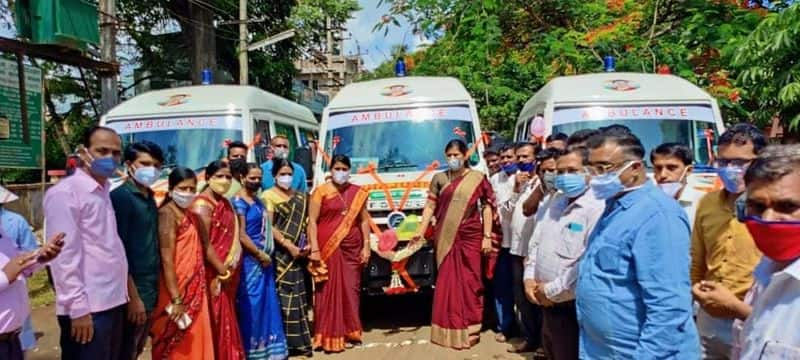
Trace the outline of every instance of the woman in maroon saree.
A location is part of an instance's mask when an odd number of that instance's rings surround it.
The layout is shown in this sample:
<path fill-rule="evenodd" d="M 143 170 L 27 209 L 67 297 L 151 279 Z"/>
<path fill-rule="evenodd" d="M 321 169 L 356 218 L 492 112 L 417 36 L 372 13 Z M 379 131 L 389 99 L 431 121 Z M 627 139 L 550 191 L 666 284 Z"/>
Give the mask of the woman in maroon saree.
<path fill-rule="evenodd" d="M 245 357 L 235 310 L 235 301 L 238 288 L 239 274 L 239 267 L 241 259 L 240 228 L 237 217 L 230 202 L 224 196 L 232 184 L 232 176 L 227 164 L 216 160 L 208 165 L 205 172 L 207 186 L 197 197 L 191 206 L 191 211 L 197 215 L 203 225 L 198 227 L 202 239 L 208 243 L 206 276 L 209 284 L 212 331 L 214 336 L 214 348 L 216 360 L 239 360 Z"/>
<path fill-rule="evenodd" d="M 436 344 L 456 349 L 467 349 L 478 343 L 483 311 L 483 274 L 491 278 L 498 245 L 498 236 L 492 231 L 496 228 L 496 222 L 493 190 L 483 173 L 465 167 L 468 152 L 466 144 L 458 139 L 447 144 L 445 151 L 449 170 L 435 175 L 430 186 L 428 202 L 425 209 L 418 239 L 424 236 L 433 216 L 436 220 L 434 238 L 438 271 L 433 303 L 431 341 Z"/>
<path fill-rule="evenodd" d="M 328 352 L 342 352 L 349 343 L 361 343 L 362 328 L 359 315 L 359 301 L 361 272 L 370 255 L 366 206 L 367 192 L 358 186 L 349 183 L 350 161 L 346 156 L 338 155 L 333 157 L 331 164 L 333 182 L 322 185 L 315 190 L 310 201 L 309 212 L 308 233 L 311 244 L 310 269 L 316 285 L 314 296 L 314 335 L 313 347 Z"/>

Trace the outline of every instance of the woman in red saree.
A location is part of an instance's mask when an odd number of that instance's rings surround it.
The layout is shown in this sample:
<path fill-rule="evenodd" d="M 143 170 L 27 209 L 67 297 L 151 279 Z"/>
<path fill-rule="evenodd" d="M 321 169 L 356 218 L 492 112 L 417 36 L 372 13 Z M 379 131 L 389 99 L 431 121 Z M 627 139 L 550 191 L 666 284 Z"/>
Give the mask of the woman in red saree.
<path fill-rule="evenodd" d="M 349 183 L 350 161 L 346 156 L 336 154 L 331 161 L 332 177 L 333 182 L 322 185 L 315 190 L 310 201 L 307 232 L 311 243 L 310 269 L 316 285 L 314 296 L 314 335 L 313 347 L 328 352 L 342 352 L 349 343 L 361 343 L 362 328 L 359 315 L 359 301 L 361 272 L 370 255 L 368 217 L 366 209 L 367 192 L 358 186 Z"/>
<path fill-rule="evenodd" d="M 497 237 L 493 232 L 496 227 L 493 191 L 484 174 L 465 166 L 468 151 L 465 143 L 460 140 L 453 140 L 447 144 L 445 151 L 449 170 L 436 174 L 432 180 L 419 234 L 415 239 L 422 239 L 434 215 L 436 222 L 434 237 L 438 271 L 433 303 L 431 341 L 436 344 L 456 349 L 467 349 L 478 343 L 483 310 L 483 287 L 482 276 L 484 272 L 491 279 L 494 259 L 496 255 Z"/>
<path fill-rule="evenodd" d="M 194 199 L 197 185 L 196 174 L 190 169 L 176 166 L 169 175 L 169 195 L 159 209 L 159 238 L 162 268 L 158 301 L 153 313 L 152 338 L 152 358 L 159 360 L 214 360 L 212 328 L 210 319 L 204 255 L 206 250 L 198 234 L 199 221 L 196 216 L 186 210 Z M 192 322 L 188 325 L 181 321 L 188 318 Z"/>
<path fill-rule="evenodd" d="M 232 184 L 232 176 L 227 164 L 220 161 L 215 161 L 206 166 L 205 175 L 208 183 L 206 188 L 199 194 L 191 206 L 191 211 L 197 215 L 201 222 L 200 235 L 208 243 L 206 277 L 209 285 L 211 317 L 216 360 L 239 360 L 245 357 L 235 310 L 235 301 L 238 288 L 239 266 L 241 259 L 240 226 L 236 215 L 230 202 L 224 196 Z"/>

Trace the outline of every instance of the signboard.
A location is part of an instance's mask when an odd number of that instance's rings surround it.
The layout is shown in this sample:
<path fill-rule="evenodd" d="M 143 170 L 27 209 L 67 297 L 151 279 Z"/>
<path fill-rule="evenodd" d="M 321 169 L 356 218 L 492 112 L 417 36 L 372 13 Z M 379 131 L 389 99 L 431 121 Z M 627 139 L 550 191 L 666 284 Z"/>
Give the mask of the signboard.
<path fill-rule="evenodd" d="M 470 111 L 468 107 L 458 106 L 450 107 L 426 108 L 413 108 L 394 110 L 383 110 L 341 113 L 330 116 L 328 122 L 328 127 L 330 130 L 356 125 L 372 124 L 378 122 L 418 121 L 435 120 L 450 120 L 471 121 Z"/>
<path fill-rule="evenodd" d="M 18 78 L 17 62 L 0 59 L 0 168 L 41 168 L 45 162 L 42 153 L 43 142 L 42 135 L 43 116 L 42 107 L 42 74 L 39 69 L 29 66 L 25 66 L 25 81 L 29 130 L 29 138 L 27 144 L 23 137 Z"/>
<path fill-rule="evenodd" d="M 188 117 L 160 118 L 137 120 L 126 120 L 122 121 L 112 119 L 108 120 L 107 126 L 120 134 L 156 131 L 171 130 L 202 129 L 241 129 L 242 125 L 242 120 L 241 116 L 227 115 L 229 116 L 206 116 Z"/>
<path fill-rule="evenodd" d="M 555 110 L 553 120 L 553 126 L 584 121 L 621 120 L 682 120 L 693 121 L 714 122 L 714 117 L 711 108 L 707 106 L 687 105 L 647 105 L 643 106 L 597 106 L 574 108 L 564 108 Z"/>

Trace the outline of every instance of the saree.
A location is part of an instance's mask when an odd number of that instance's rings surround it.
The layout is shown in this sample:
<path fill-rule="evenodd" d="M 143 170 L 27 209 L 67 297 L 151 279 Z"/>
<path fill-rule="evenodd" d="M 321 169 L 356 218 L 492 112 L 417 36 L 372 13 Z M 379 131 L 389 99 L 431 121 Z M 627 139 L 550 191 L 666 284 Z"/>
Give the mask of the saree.
<path fill-rule="evenodd" d="M 358 186 L 350 184 L 341 192 L 333 185 L 327 182 L 315 191 L 312 200 L 321 203 L 318 224 L 318 241 L 322 263 L 327 267 L 328 279 L 316 286 L 314 301 L 315 328 L 314 348 L 321 348 L 327 352 L 340 352 L 344 350 L 346 342 L 361 342 L 362 327 L 359 316 L 361 271 L 362 267 L 360 255 L 364 245 L 364 241 L 358 218 L 367 199 L 367 192 Z"/>
<path fill-rule="evenodd" d="M 182 220 L 178 221 L 181 211 L 173 203 L 159 209 L 159 220 L 160 232 L 167 231 L 175 233 L 175 252 L 173 261 L 178 285 L 186 313 L 192 320 L 191 325 L 183 331 L 167 316 L 166 307 L 172 303 L 163 273 L 161 271 L 160 287 L 158 301 L 153 313 L 153 324 L 151 328 L 152 344 L 152 358 L 156 360 L 168 359 L 173 360 L 214 360 L 213 340 L 204 265 L 205 261 L 203 245 L 197 230 L 198 220 L 190 212 L 184 212 Z"/>
<path fill-rule="evenodd" d="M 274 251 L 273 260 L 275 262 L 277 291 L 281 305 L 281 314 L 283 319 L 287 345 L 291 353 L 302 354 L 311 354 L 311 328 L 308 316 L 309 310 L 306 279 L 306 259 L 294 259 L 290 253 L 282 247 L 277 246 Z M 307 194 L 296 192 L 288 199 L 273 188 L 263 193 L 262 198 L 268 210 L 273 213 L 273 226 L 280 231 L 285 239 L 302 248 L 306 239 L 306 230 L 308 206 Z"/>
<path fill-rule="evenodd" d="M 449 181 L 445 173 L 440 173 L 433 179 L 428 200 L 436 203 L 435 215 L 437 222 L 434 232 L 435 249 L 438 269 L 433 302 L 431 340 L 435 344 L 456 349 L 467 349 L 475 344 L 469 339 L 480 334 L 483 309 L 483 285 L 482 276 L 484 272 L 490 277 L 498 243 L 496 234 L 493 234 L 493 245 L 495 249 L 489 257 L 482 256 L 481 251 L 483 236 L 482 206 L 491 206 L 494 212 L 494 195 L 491 186 L 482 173 L 471 170 L 464 175 Z M 493 230 L 497 228 L 496 215 L 492 218 Z"/>
<path fill-rule="evenodd" d="M 275 269 L 274 264 L 264 268 L 257 258 L 247 252 L 243 258 L 241 275 L 237 298 L 237 303 L 239 326 L 247 359 L 261 359 L 278 360 L 287 358 L 288 354 L 278 298 L 275 285 Z M 245 229 L 250 239 L 260 251 L 270 254 L 273 242 L 271 225 L 265 214 L 265 206 L 256 198 L 252 204 L 237 196 L 232 202 L 237 213 L 245 218 Z"/>
<path fill-rule="evenodd" d="M 209 245 L 231 270 L 231 279 L 222 286 L 218 294 L 214 295 L 216 289 L 208 289 L 211 293 L 210 300 L 211 318 L 214 341 L 215 356 L 217 360 L 238 360 L 245 357 L 243 346 L 235 312 L 235 302 L 239 278 L 241 255 L 241 245 L 239 241 L 239 228 L 238 219 L 230 203 L 227 199 L 216 201 L 202 194 L 197 197 L 192 207 L 208 207 L 212 212 L 209 234 Z M 211 266 L 207 264 L 206 279 L 211 284 L 218 274 Z"/>

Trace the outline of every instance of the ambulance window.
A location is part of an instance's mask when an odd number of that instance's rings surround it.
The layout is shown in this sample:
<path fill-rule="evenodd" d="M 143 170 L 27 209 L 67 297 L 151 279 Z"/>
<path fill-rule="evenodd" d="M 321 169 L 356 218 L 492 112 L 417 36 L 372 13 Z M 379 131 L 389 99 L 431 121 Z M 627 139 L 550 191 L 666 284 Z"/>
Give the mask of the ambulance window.
<path fill-rule="evenodd" d="M 269 127 L 269 121 L 265 119 L 260 119 L 256 118 L 254 122 L 254 137 L 260 134 L 260 141 L 253 141 L 253 147 L 256 163 L 260 164 L 264 162 L 268 159 L 269 145 L 271 138 Z"/>

